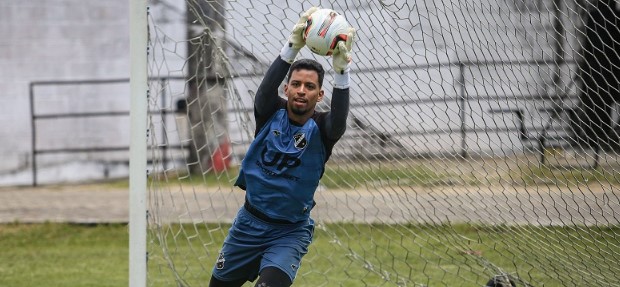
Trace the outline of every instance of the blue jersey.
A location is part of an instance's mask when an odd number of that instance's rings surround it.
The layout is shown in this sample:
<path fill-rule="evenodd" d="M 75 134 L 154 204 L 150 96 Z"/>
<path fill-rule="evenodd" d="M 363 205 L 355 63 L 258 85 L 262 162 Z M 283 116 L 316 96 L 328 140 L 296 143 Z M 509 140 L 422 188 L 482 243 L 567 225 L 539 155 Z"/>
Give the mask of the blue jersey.
<path fill-rule="evenodd" d="M 290 121 L 286 109 L 288 101 L 278 96 L 278 87 L 288 72 L 290 64 L 278 57 L 269 68 L 257 91 L 254 111 L 256 123 L 255 139 L 251 144 L 242 163 L 240 173 L 235 185 L 245 190 L 247 203 L 270 219 L 283 220 L 289 222 L 300 222 L 308 219 L 314 203 L 313 197 L 324 171 L 325 165 L 331 154 L 333 147 L 345 131 L 349 100 L 349 89 L 334 89 L 332 95 L 331 112 L 315 112 L 305 124 L 299 125 Z"/>
<path fill-rule="evenodd" d="M 242 163 L 239 177 L 236 185 L 245 187 L 247 200 L 260 211 L 271 218 L 297 222 L 307 219 L 314 202 L 314 194 L 324 170 L 324 165 L 327 159 L 327 152 L 316 121 L 312 118 L 302 126 L 298 126 L 290 122 L 285 108 L 278 110 L 261 129 L 252 143 Z"/>

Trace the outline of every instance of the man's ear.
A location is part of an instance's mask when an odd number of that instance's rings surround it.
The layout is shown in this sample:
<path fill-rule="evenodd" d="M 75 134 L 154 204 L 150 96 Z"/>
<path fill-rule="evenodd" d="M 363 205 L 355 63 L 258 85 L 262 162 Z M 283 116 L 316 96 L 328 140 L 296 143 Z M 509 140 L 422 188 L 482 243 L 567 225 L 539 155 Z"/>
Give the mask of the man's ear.
<path fill-rule="evenodd" d="M 322 100 L 324 96 L 324 90 L 321 89 L 319 93 L 319 95 L 317 101 L 318 102 L 322 101 Z"/>

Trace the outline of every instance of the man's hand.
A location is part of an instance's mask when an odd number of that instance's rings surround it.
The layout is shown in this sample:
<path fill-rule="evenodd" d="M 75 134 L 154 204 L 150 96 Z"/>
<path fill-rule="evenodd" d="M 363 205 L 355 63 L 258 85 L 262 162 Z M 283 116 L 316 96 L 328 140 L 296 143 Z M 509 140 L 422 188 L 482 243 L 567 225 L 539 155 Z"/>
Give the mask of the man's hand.
<path fill-rule="evenodd" d="M 332 56 L 333 60 L 333 67 L 334 71 L 338 74 L 343 74 L 349 70 L 349 65 L 352 59 L 351 56 L 351 52 L 352 46 L 356 36 L 356 32 L 354 28 L 350 27 L 349 28 L 346 41 L 339 41 L 336 47 L 333 52 Z"/>
<path fill-rule="evenodd" d="M 294 49 L 299 50 L 305 46 L 305 41 L 303 35 L 307 25 L 307 21 L 310 15 L 320 8 L 317 7 L 312 7 L 303 13 L 302 13 L 297 23 L 293 28 L 288 40 L 290 47 Z"/>

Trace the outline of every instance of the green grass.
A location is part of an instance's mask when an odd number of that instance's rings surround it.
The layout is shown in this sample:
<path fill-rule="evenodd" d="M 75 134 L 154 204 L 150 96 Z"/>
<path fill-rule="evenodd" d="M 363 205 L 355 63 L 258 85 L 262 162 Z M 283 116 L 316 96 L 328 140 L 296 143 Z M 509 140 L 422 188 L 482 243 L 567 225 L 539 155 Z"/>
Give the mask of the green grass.
<path fill-rule="evenodd" d="M 595 169 L 571 169 L 559 167 L 539 166 L 528 166 L 513 171 L 513 178 L 518 178 L 523 184 L 545 184 L 566 185 L 599 182 L 610 184 L 620 184 L 620 172 L 615 169 L 605 169 L 601 168 Z"/>
<path fill-rule="evenodd" d="M 526 165 L 507 171 L 500 170 L 496 177 L 489 177 L 487 172 L 483 179 L 476 178 L 476 170 L 457 174 L 444 170 L 439 170 L 434 166 L 426 166 L 422 164 L 401 166 L 375 163 L 371 165 L 356 164 L 342 165 L 331 164 L 327 166 L 321 182 L 323 186 L 332 189 L 347 189 L 363 187 L 374 188 L 384 186 L 441 186 L 458 184 L 463 185 L 469 185 L 492 184 L 510 180 L 518 179 L 520 184 L 545 184 L 566 185 L 599 182 L 611 184 L 620 184 L 620 174 L 618 170 L 605 168 L 591 169 L 568 168 L 532 165 Z M 159 184 L 166 182 L 170 184 L 184 184 L 210 186 L 232 186 L 238 174 L 238 167 L 234 167 L 223 173 L 209 173 L 202 175 L 195 175 L 178 178 L 171 176 L 164 178 L 160 177 L 155 181 Z"/>
<path fill-rule="evenodd" d="M 321 183 L 328 188 L 356 188 L 362 186 L 394 186 L 435 185 L 448 184 L 447 180 L 452 177 L 448 174 L 441 174 L 423 166 L 409 166 L 405 167 L 399 166 L 381 166 L 358 165 L 354 166 L 331 166 L 327 167 L 323 177 Z"/>
<path fill-rule="evenodd" d="M 97 225 L 93 226 L 61 224 L 6 224 L 0 226 L 0 286 L 127 286 L 128 274 L 128 236 L 126 225 Z"/>
<path fill-rule="evenodd" d="M 328 188 L 343 188 L 348 189 L 363 186 L 413 186 L 418 185 L 428 186 L 432 185 L 453 184 L 450 180 L 455 178 L 447 173 L 439 173 L 423 166 L 388 166 L 380 165 L 376 166 L 368 165 L 354 165 L 348 166 L 328 165 L 321 181 L 321 184 Z M 233 186 L 239 171 L 239 167 L 233 167 L 222 173 L 217 173 L 193 174 L 189 176 L 181 176 L 174 174 L 161 174 L 151 175 L 149 179 L 149 184 L 166 185 L 173 185 L 184 184 L 196 186 Z M 112 188 L 128 188 L 128 180 L 119 180 L 117 181 L 111 181 L 106 184 Z"/>
<path fill-rule="evenodd" d="M 178 184 L 197 186 L 232 186 L 238 175 L 239 167 L 232 167 L 225 171 L 218 173 L 210 172 L 203 174 L 180 175 L 173 172 L 166 174 L 161 173 L 157 174 L 150 174 L 148 184 L 165 185 L 180 185 Z M 114 180 L 106 182 L 105 185 L 110 188 L 129 188 L 129 183 L 128 179 L 122 179 L 118 180 Z"/>
<path fill-rule="evenodd" d="M 320 183 L 327 188 L 332 189 L 374 188 L 389 186 L 425 186 L 470 185 L 491 184 L 505 182 L 532 185 L 544 184 L 565 185 L 599 182 L 613 184 L 620 184 L 620 174 L 617 170 L 601 168 L 595 169 L 587 169 L 554 167 L 533 165 L 529 164 L 507 170 L 499 169 L 494 177 L 490 177 L 488 173 L 484 173 L 484 178 L 480 179 L 475 174 L 477 170 L 470 171 L 457 174 L 444 170 L 438 170 L 436 166 L 420 164 L 411 164 L 404 166 L 376 163 L 370 165 L 361 163 L 344 165 L 328 164 Z M 179 176 L 175 174 L 152 174 L 149 179 L 149 185 L 174 185 L 185 184 L 195 186 L 210 186 L 229 187 L 233 185 L 239 171 L 239 167 L 233 167 L 224 172 L 218 173 L 193 174 L 188 176 Z M 112 188 L 128 188 L 128 180 L 119 180 L 105 183 Z"/>
<path fill-rule="evenodd" d="M 620 227 L 614 226 L 605 228 L 565 227 L 438 225 L 387 225 L 332 224 L 325 226 L 317 226 L 315 240 L 306 256 L 295 286 L 394 286 L 399 282 L 407 286 L 483 286 L 491 273 L 485 266 L 489 263 L 539 286 L 572 286 L 584 284 L 587 276 L 579 272 L 588 271 L 604 276 L 608 282 L 619 282 L 615 274 L 620 250 L 618 238 Z M 0 286 L 128 286 L 128 230 L 126 225 L 22 224 L 0 224 Z M 157 232 L 151 231 L 149 238 L 149 286 L 177 286 L 169 266 L 173 266 L 189 286 L 206 286 L 214 262 L 228 226 L 210 225 L 170 225 Z M 159 240 L 164 239 L 168 255 L 164 256 Z"/>

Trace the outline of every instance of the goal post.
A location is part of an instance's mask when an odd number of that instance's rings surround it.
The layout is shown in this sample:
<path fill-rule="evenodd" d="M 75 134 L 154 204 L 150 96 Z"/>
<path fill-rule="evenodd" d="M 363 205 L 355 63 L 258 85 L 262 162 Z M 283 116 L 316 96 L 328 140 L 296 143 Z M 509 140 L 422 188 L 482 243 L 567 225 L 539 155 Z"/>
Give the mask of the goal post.
<path fill-rule="evenodd" d="M 130 29 L 130 97 L 130 126 L 131 136 L 130 140 L 129 209 L 129 287 L 145 287 L 147 276 L 147 211 L 147 117 L 148 101 L 147 48 L 148 50 L 147 5 L 147 0 L 129 0 Z"/>
<path fill-rule="evenodd" d="M 522 286 L 620 286 L 617 259 L 620 255 L 620 168 L 619 117 L 620 32 L 618 26 L 604 24 L 620 20 L 620 5 L 611 0 L 499 0 L 458 1 L 454 0 L 328 1 L 169 0 L 148 2 L 150 12 L 140 14 L 137 1 L 132 1 L 132 24 L 148 26 L 148 40 L 132 36 L 132 122 L 132 163 L 131 196 L 131 278 L 139 286 L 207 286 L 220 248 L 235 215 L 244 202 L 244 191 L 233 186 L 245 153 L 254 136 L 254 95 L 270 63 L 276 58 L 300 13 L 314 5 L 339 10 L 357 30 L 351 77 L 351 103 L 346 132 L 333 151 L 315 196 L 317 204 L 311 213 L 317 224 L 313 240 L 293 286 L 480 286 L 498 284 Z M 304 47 L 298 58 L 314 58 L 326 68 L 324 87 L 326 98 L 317 108 L 328 111 L 333 78 L 330 58 L 317 56 Z M 148 45 L 148 55 L 142 50 L 133 45 Z M 149 107 L 134 113 L 133 107 Z"/>

